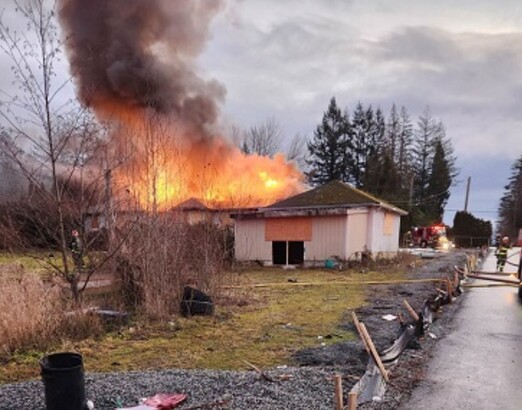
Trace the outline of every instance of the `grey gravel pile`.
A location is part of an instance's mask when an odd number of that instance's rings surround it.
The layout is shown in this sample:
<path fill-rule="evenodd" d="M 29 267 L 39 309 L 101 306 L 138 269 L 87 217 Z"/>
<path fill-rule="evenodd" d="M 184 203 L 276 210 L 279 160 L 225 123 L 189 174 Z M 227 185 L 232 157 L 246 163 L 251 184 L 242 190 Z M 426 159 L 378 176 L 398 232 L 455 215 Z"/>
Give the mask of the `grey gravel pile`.
<path fill-rule="evenodd" d="M 336 372 L 347 371 L 339 368 L 288 368 L 271 370 L 266 373 L 276 381 L 272 382 L 263 379 L 257 372 L 203 371 L 171 370 L 143 372 L 86 374 L 86 397 L 93 401 L 97 410 L 114 409 L 118 399 L 126 406 L 138 405 L 141 398 L 152 396 L 157 393 L 184 393 L 188 395 L 187 401 L 176 408 L 185 409 L 199 405 L 213 403 L 213 405 L 203 408 L 216 409 L 222 408 L 239 410 L 256 409 L 298 409 L 309 410 L 334 408 L 334 384 L 332 377 Z M 43 383 L 39 381 L 11 384 L 0 386 L 0 409 L 15 409 L 20 410 L 45 409 Z M 227 402 L 226 406 L 222 405 L 223 401 Z"/>

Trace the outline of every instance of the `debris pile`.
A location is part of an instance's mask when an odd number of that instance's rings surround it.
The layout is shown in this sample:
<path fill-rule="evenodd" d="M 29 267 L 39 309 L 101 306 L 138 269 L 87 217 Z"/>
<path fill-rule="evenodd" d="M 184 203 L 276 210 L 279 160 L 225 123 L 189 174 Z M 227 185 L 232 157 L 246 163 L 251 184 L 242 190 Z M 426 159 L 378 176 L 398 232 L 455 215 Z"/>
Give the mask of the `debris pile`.
<path fill-rule="evenodd" d="M 436 288 L 436 293 L 425 301 L 419 313 L 404 298 L 403 303 L 411 319 L 406 322 L 400 314 L 395 317 L 388 315 L 381 317 L 385 320 L 392 320 L 399 319 L 401 332 L 390 347 L 378 352 L 364 323 L 359 320 L 356 313 L 352 312 L 353 325 L 359 334 L 362 344 L 368 353 L 369 359 L 366 371 L 359 381 L 353 386 L 348 396 L 348 410 L 355 410 L 359 405 L 371 402 L 379 402 L 383 400 L 390 373 L 395 366 L 399 366 L 399 360 L 402 353 L 408 348 L 418 348 L 425 337 L 436 338 L 430 331 L 430 327 L 434 319 L 434 315 L 439 312 L 442 306 L 452 303 L 462 292 L 462 283 L 468 277 L 474 277 L 470 274 L 478 263 L 476 257 L 472 255 L 467 258 L 463 269 L 455 266 L 452 279 L 445 277 L 440 279 L 441 286 Z M 337 410 L 345 409 L 341 390 L 336 384 L 335 393 Z"/>

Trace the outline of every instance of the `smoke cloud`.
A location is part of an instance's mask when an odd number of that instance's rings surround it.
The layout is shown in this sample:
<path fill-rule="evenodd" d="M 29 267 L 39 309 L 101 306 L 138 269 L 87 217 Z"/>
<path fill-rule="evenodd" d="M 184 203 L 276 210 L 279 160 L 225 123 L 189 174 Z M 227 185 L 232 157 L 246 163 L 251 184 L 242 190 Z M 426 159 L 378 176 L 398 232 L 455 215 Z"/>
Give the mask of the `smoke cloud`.
<path fill-rule="evenodd" d="M 197 72 L 197 58 L 203 50 L 209 35 L 209 26 L 212 19 L 221 9 L 225 0 L 57 0 L 60 21 L 63 29 L 71 71 L 76 83 L 78 96 L 82 103 L 95 111 L 98 117 L 112 125 L 109 146 L 113 163 L 119 165 L 111 175 L 122 202 L 132 197 L 144 210 L 159 207 L 166 209 L 185 199 L 196 197 L 213 204 L 266 204 L 302 189 L 302 174 L 291 164 L 286 163 L 283 156 L 273 158 L 245 155 L 221 135 L 219 128 L 220 105 L 225 95 L 224 87 L 214 80 L 206 80 Z"/>
<path fill-rule="evenodd" d="M 68 56 L 72 73 L 76 81 L 79 97 L 85 105 L 92 107 L 101 118 L 132 118 L 145 110 L 172 117 L 183 123 L 190 133 L 204 139 L 208 137 L 219 116 L 219 104 L 224 98 L 225 90 L 218 82 L 205 80 L 197 74 L 195 59 L 202 51 L 208 38 L 210 21 L 223 5 L 223 0 L 58 0 L 59 16 L 65 35 Z"/>

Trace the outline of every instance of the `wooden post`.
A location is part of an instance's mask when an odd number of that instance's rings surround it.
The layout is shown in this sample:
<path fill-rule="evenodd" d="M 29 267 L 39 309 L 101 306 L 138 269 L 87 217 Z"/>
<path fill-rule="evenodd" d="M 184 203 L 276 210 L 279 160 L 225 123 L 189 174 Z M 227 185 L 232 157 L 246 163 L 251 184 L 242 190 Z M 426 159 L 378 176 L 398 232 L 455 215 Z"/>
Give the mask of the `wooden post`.
<path fill-rule="evenodd" d="M 343 394 L 342 383 L 342 379 L 341 375 L 338 374 L 334 376 L 335 386 L 335 396 L 336 410 L 343 410 L 344 408 Z"/>
<path fill-rule="evenodd" d="M 356 410 L 357 408 L 357 392 L 350 392 L 348 395 L 348 410 Z"/>
<path fill-rule="evenodd" d="M 352 318 L 355 326 L 359 334 L 364 347 L 368 354 L 371 356 L 371 352 L 369 347 L 364 337 L 363 336 L 361 328 L 361 325 L 355 313 L 356 312 L 352 312 Z"/>
<path fill-rule="evenodd" d="M 384 379 L 388 382 L 389 380 L 388 373 L 384 366 L 369 334 L 364 324 L 365 323 L 361 323 L 361 329 L 365 338 L 369 348 L 372 354 L 372 356 L 380 371 Z"/>
<path fill-rule="evenodd" d="M 352 317 L 355 325 L 359 333 L 361 339 L 367 351 L 374 361 L 378 367 L 384 379 L 387 381 L 389 380 L 388 373 L 383 364 L 376 349 L 366 328 L 364 324 L 359 322 L 355 312 L 352 312 Z"/>
<path fill-rule="evenodd" d="M 407 301 L 405 298 L 403 301 L 403 303 L 411 317 L 417 322 L 420 319 L 419 316 Z"/>

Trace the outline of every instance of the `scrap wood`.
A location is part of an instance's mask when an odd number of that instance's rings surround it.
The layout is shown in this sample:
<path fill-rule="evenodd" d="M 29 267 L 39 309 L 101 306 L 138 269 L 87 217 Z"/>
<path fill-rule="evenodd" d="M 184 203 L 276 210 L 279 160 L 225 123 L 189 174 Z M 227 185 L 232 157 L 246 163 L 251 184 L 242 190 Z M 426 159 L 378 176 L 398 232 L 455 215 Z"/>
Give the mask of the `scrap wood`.
<path fill-rule="evenodd" d="M 464 284 L 463 286 L 467 288 L 479 288 L 498 287 L 517 287 L 518 289 L 519 285 L 518 284 L 504 283 L 489 283 L 487 284 Z"/>
<path fill-rule="evenodd" d="M 447 279 L 446 277 L 445 282 L 446 288 L 449 295 L 452 295 L 453 293 L 453 287 L 451 282 L 448 277 Z"/>
<path fill-rule="evenodd" d="M 357 381 L 360 380 L 361 377 L 360 376 L 350 375 L 345 375 L 341 377 L 344 379 L 355 380 Z"/>
<path fill-rule="evenodd" d="M 371 352 L 369 347 L 365 339 L 362 335 L 361 325 L 355 313 L 356 312 L 352 312 L 352 316 L 353 322 L 359 334 L 363 345 L 368 354 L 371 356 Z"/>
<path fill-rule="evenodd" d="M 446 289 L 448 300 L 451 303 L 453 300 L 453 288 L 451 282 L 447 277 L 445 280 Z"/>
<path fill-rule="evenodd" d="M 455 288 L 459 288 L 458 287 L 460 283 L 460 280 L 458 271 L 455 271 L 454 274 L 454 278 L 453 285 Z"/>
<path fill-rule="evenodd" d="M 411 306 L 407 301 L 405 298 L 403 301 L 403 303 L 411 317 L 417 322 L 420 320 L 419 316 L 417 313 Z"/>
<path fill-rule="evenodd" d="M 355 312 L 352 312 L 353 321 L 359 334 L 363 344 L 367 352 L 377 365 L 384 379 L 388 382 L 388 373 L 384 366 L 374 345 L 369 334 L 366 329 L 365 325 L 359 321 Z"/>
<path fill-rule="evenodd" d="M 384 366 L 369 334 L 364 324 L 365 323 L 361 323 L 361 330 L 362 330 L 367 342 L 371 352 L 372 352 L 372 356 L 376 363 L 385 381 L 389 381 L 388 371 L 386 370 Z"/>
<path fill-rule="evenodd" d="M 515 279 L 509 280 L 511 279 L 497 278 L 490 277 L 474 274 L 469 274 L 468 277 L 478 279 L 486 280 L 503 283 L 518 285 L 521 282 L 517 279 Z"/>
<path fill-rule="evenodd" d="M 474 270 L 470 272 L 472 273 L 470 274 L 483 274 L 497 276 L 508 276 L 515 275 L 512 273 L 495 271 L 482 271 Z"/>
<path fill-rule="evenodd" d="M 270 376 L 265 372 L 255 365 L 245 360 L 242 360 L 243 362 L 254 370 L 259 374 L 260 374 L 262 378 L 270 382 L 275 382 L 275 379 Z"/>
<path fill-rule="evenodd" d="M 405 322 L 401 312 L 398 312 L 397 316 L 398 316 L 399 321 L 400 325 L 403 325 Z"/>
<path fill-rule="evenodd" d="M 290 374 L 284 374 L 277 376 L 278 380 L 284 381 L 291 380 L 295 377 L 294 376 Z"/>
<path fill-rule="evenodd" d="M 458 274 L 459 278 L 465 279 L 467 277 L 467 273 L 469 272 L 464 271 L 466 270 L 455 265 L 454 268 L 455 272 Z"/>

